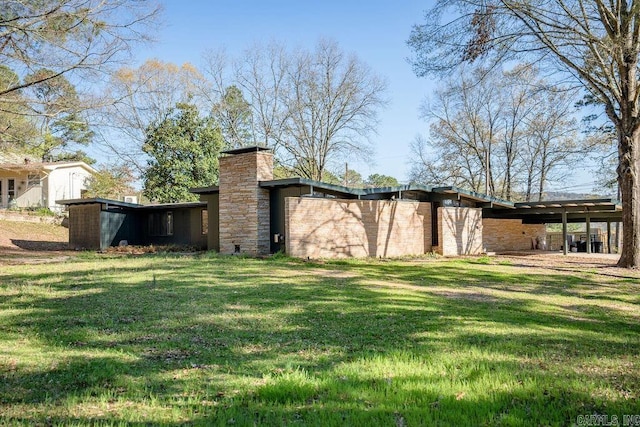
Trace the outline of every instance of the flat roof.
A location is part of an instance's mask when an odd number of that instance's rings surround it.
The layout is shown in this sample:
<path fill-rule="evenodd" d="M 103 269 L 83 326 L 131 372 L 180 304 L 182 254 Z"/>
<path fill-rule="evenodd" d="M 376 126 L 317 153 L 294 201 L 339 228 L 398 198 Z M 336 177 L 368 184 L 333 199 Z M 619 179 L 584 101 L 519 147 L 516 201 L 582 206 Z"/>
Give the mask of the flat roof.
<path fill-rule="evenodd" d="M 129 203 L 115 200 L 100 198 L 83 198 L 79 199 L 75 199 L 57 200 L 56 203 L 60 205 L 72 205 L 95 204 L 107 204 L 120 207 L 135 208 L 142 206 L 142 205 L 134 203 Z"/>
<path fill-rule="evenodd" d="M 271 151 L 271 149 L 267 147 L 257 146 L 251 146 L 247 147 L 243 147 L 235 149 L 222 151 L 221 154 L 235 155 L 253 152 L 266 151 Z"/>
<path fill-rule="evenodd" d="M 418 184 L 412 184 L 390 187 L 358 188 L 345 187 L 340 185 L 330 184 L 305 178 L 296 177 L 290 178 L 266 181 L 262 181 L 258 184 L 264 188 L 268 188 L 298 186 L 312 186 L 332 193 L 353 196 L 361 196 L 380 195 L 407 192 L 415 192 L 422 193 L 426 195 L 431 194 L 451 195 L 472 200 L 477 202 L 490 204 L 501 207 L 512 208 L 514 203 L 478 193 L 457 188 L 452 186 L 444 187 L 434 187 Z"/>
<path fill-rule="evenodd" d="M 518 202 L 514 203 L 514 208 L 525 209 L 551 209 L 580 207 L 581 208 L 591 208 L 621 206 L 619 201 L 609 198 L 600 198 L 598 199 L 590 199 L 568 200 L 549 201 L 527 202 Z"/>
<path fill-rule="evenodd" d="M 569 222 L 586 222 L 586 217 L 595 222 L 620 221 L 622 214 L 622 206 L 618 200 L 607 198 L 599 198 L 597 199 L 562 200 L 554 201 L 526 202 L 515 202 L 512 209 L 485 209 L 483 213 L 483 217 L 501 219 L 520 219 L 528 223 L 560 223 L 564 214 Z"/>
<path fill-rule="evenodd" d="M 320 189 L 333 193 L 347 195 L 356 196 L 361 195 L 360 189 L 358 189 L 312 180 L 307 178 L 293 177 L 294 178 L 289 178 L 265 181 L 260 181 L 259 183 L 260 187 L 266 188 L 306 186 L 314 187 Z"/>
<path fill-rule="evenodd" d="M 206 187 L 202 187 L 192 188 L 189 191 L 195 194 L 205 194 L 218 193 L 219 191 L 219 187 L 217 186 L 210 186 Z"/>
<path fill-rule="evenodd" d="M 59 200 L 55 203 L 62 205 L 69 205 L 103 204 L 111 206 L 138 210 L 161 209 L 177 208 L 206 207 L 208 203 L 199 201 L 195 202 L 184 202 L 156 204 L 150 204 L 146 205 L 130 203 L 101 198 L 88 198 L 84 199 L 79 199 Z"/>

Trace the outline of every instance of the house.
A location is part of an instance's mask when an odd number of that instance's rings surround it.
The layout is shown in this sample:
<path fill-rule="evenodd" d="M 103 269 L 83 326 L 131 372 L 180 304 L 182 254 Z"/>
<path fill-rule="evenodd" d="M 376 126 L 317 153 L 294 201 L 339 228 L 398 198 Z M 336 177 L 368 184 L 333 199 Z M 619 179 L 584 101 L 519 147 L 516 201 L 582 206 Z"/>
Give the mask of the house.
<path fill-rule="evenodd" d="M 208 223 L 206 215 L 207 211 L 207 204 L 202 202 L 143 205 L 98 198 L 94 199 L 77 199 L 60 202 L 69 206 L 69 237 L 70 247 L 74 249 L 105 249 L 111 246 L 116 246 L 124 241 L 132 245 L 177 245 L 192 246 L 197 249 L 207 249 Z"/>
<path fill-rule="evenodd" d="M 616 201 L 608 199 L 531 203 L 514 203 L 453 187 L 436 187 L 420 185 L 365 189 L 350 188 L 302 178 L 273 179 L 273 153 L 259 146 L 226 151 L 219 161 L 219 185 L 191 190 L 200 196 L 200 202 L 143 206 L 101 199 L 86 199 L 59 201 L 69 208 L 70 244 L 71 248 L 103 249 L 124 240 L 134 244 L 179 243 L 215 250 L 225 254 L 244 254 L 260 256 L 281 252 L 298 257 L 326 258 L 339 257 L 391 257 L 424 254 L 434 252 L 447 256 L 474 255 L 489 251 L 530 250 L 546 240 L 546 223 L 561 222 L 566 226 L 567 222 L 586 222 L 588 231 L 591 219 L 609 222 L 621 220 L 621 208 Z"/>
<path fill-rule="evenodd" d="M 63 206 L 55 202 L 58 200 L 80 198 L 86 187 L 86 181 L 95 171 L 92 167 L 81 161 L 61 162 L 41 162 L 25 157 L 8 154 L 0 154 L 0 209 L 15 207 L 21 208 L 36 207 L 46 207 L 57 213 L 62 210 Z"/>

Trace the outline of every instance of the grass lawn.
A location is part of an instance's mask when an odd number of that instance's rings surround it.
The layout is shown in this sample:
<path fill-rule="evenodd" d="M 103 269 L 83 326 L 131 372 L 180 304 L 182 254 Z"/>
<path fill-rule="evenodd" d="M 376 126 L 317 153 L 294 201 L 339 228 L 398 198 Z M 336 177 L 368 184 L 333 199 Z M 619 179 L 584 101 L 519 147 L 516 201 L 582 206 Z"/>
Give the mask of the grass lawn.
<path fill-rule="evenodd" d="M 305 262 L 283 258 L 260 260 L 202 254 L 194 256 L 162 255 L 119 257 L 84 255 L 63 263 L 4 266 L 0 272 L 0 425 L 122 425 L 355 425 L 413 426 L 424 425 L 569 425 L 591 420 L 580 415 L 605 415 L 623 425 L 624 416 L 640 414 L 640 280 L 593 269 L 565 268 L 525 268 L 512 261 L 497 259 Z"/>

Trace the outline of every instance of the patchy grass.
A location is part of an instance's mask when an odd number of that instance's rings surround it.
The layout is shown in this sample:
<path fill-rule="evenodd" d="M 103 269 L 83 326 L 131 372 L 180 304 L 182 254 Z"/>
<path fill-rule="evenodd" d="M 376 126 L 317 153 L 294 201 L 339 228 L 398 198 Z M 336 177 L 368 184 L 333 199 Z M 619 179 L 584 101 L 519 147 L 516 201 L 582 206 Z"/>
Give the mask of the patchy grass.
<path fill-rule="evenodd" d="M 501 259 L 303 262 L 282 257 L 260 260 L 211 255 L 186 256 L 162 255 L 123 257 L 85 255 L 62 264 L 5 266 L 0 274 L 0 424 L 85 425 L 153 424 L 230 425 L 523 425 L 571 425 L 582 415 L 622 415 L 640 414 L 640 286 L 637 279 L 575 268 L 524 268 Z"/>

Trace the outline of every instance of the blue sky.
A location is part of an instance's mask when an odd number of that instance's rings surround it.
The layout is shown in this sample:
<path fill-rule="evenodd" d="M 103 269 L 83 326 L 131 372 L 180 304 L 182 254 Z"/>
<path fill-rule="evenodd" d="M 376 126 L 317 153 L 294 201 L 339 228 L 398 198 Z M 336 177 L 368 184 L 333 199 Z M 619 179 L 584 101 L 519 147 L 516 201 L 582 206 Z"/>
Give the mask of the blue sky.
<path fill-rule="evenodd" d="M 360 164 L 350 161 L 351 166 L 364 176 L 374 173 L 391 175 L 404 182 L 408 177 L 409 145 L 417 133 L 426 133 L 427 126 L 419 117 L 419 107 L 422 100 L 435 87 L 432 81 L 415 77 L 406 59 L 411 54 L 405 43 L 413 24 L 423 21 L 424 11 L 433 4 L 429 1 L 408 1 L 396 2 L 376 0 L 364 2 L 348 0 L 340 1 L 248 1 L 164 0 L 164 24 L 156 36 L 157 42 L 138 51 L 135 57 L 139 63 L 153 57 L 180 64 L 185 62 L 200 65 L 204 51 L 224 48 L 232 57 L 257 41 L 279 40 L 292 47 L 313 47 L 321 37 L 337 41 L 343 50 L 354 53 L 377 73 L 387 78 L 389 105 L 380 114 L 378 133 L 371 138 L 376 151 L 373 164 Z"/>
<path fill-rule="evenodd" d="M 254 43 L 275 40 L 284 42 L 291 47 L 313 48 L 320 38 L 336 40 L 344 51 L 354 53 L 377 73 L 387 79 L 389 104 L 386 109 L 380 111 L 378 134 L 371 137 L 375 152 L 373 162 L 365 164 L 346 159 L 351 167 L 365 176 L 376 173 L 394 176 L 402 182 L 408 181 L 410 151 L 408 146 L 418 133 L 427 134 L 428 124 L 419 118 L 419 107 L 424 98 L 432 93 L 438 82 L 433 79 L 417 78 L 406 59 L 411 53 L 406 44 L 413 24 L 424 22 L 425 11 L 433 6 L 433 0 L 409 0 L 398 2 L 375 0 L 365 2 L 350 0 L 303 1 L 281 0 L 250 1 L 214 0 L 164 0 L 163 24 L 156 36 L 157 42 L 136 52 L 136 60 L 139 65 L 151 57 L 179 64 L 189 62 L 200 67 L 204 52 L 224 48 L 230 56 L 235 56 Z M 590 167 L 575 169 L 572 178 L 552 186 L 548 190 L 563 189 L 579 192 L 591 192 L 595 178 Z"/>

